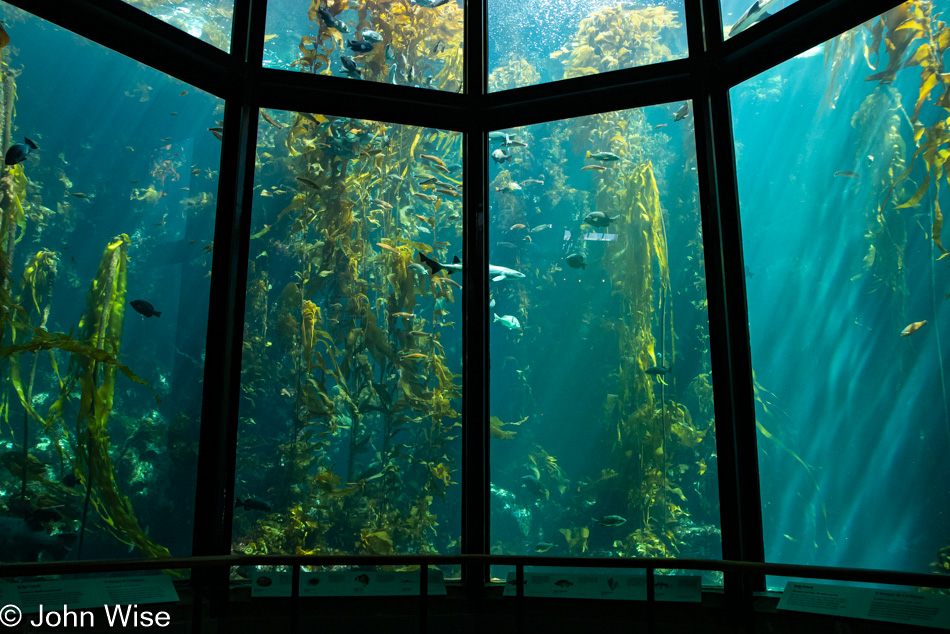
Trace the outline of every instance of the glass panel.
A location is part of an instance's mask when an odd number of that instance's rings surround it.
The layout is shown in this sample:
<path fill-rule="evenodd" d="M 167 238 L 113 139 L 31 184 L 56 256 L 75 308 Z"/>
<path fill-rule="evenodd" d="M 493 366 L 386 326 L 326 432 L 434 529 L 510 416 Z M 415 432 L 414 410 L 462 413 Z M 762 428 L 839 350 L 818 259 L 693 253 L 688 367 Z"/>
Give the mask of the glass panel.
<path fill-rule="evenodd" d="M 775 562 L 914 571 L 943 570 L 950 552 L 944 517 L 950 486 L 950 468 L 946 460 L 950 431 L 940 327 L 950 316 L 940 223 L 948 189 L 943 168 L 949 113 L 943 90 L 932 90 L 943 62 L 931 56 L 931 42 L 950 42 L 950 29 L 935 17 L 950 6 L 942 0 L 930 11 L 927 3 L 908 3 L 828 43 L 830 60 L 806 53 L 732 89 L 752 354 L 754 360 L 766 559 Z"/>
<path fill-rule="evenodd" d="M 552 122 L 491 133 L 490 244 L 492 329 L 491 336 L 491 520 L 493 553 L 592 556 L 721 557 L 712 392 L 707 340 L 708 326 L 693 125 L 688 103 L 675 103 Z"/>
<path fill-rule="evenodd" d="M 723 18 L 724 36 L 727 39 L 742 32 L 788 6 L 794 3 L 798 0 L 720 0 L 720 4 Z"/>
<path fill-rule="evenodd" d="M 688 55 L 683 0 L 668 0 L 658 7 L 656 2 L 623 1 L 570 2 L 566 0 L 530 0 L 516 3 L 498 0 L 488 0 L 489 91 L 493 92 L 684 58 Z"/>
<path fill-rule="evenodd" d="M 461 362 L 461 295 L 452 262 L 462 251 L 461 133 L 304 113 L 262 111 L 248 282 L 233 547 L 244 553 L 458 553 L 460 536 Z"/>
<path fill-rule="evenodd" d="M 182 30 L 193 36 L 222 50 L 229 52 L 233 18 L 234 0 L 123 0 L 123 1 L 144 11 L 150 15 Z"/>
<path fill-rule="evenodd" d="M 268 4 L 264 57 L 264 67 L 284 69 L 456 92 L 462 91 L 463 38 L 464 8 L 459 0 L 415 0 L 411 2 L 392 2 L 388 0 L 368 0 L 358 5 L 347 0 L 312 1 L 309 7 L 296 0 L 271 0 Z"/>
<path fill-rule="evenodd" d="M 2 50 L 2 147 L 6 149 L 0 239 L 4 268 L 0 298 L 2 330 L 3 421 L 0 431 L 0 522 L 6 539 L 15 534 L 16 547 L 4 546 L 3 562 L 69 557 L 116 558 L 190 554 L 209 284 L 210 244 L 213 236 L 220 144 L 207 129 L 224 110 L 220 100 L 11 7 L 3 6 L 2 21 L 11 41 Z"/>

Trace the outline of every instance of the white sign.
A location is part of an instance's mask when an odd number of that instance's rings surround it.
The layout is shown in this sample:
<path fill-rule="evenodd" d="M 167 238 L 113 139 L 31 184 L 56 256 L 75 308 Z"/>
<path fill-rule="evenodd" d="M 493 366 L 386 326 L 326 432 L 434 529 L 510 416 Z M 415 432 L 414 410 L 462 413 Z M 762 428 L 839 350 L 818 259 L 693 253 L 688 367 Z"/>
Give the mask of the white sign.
<path fill-rule="evenodd" d="M 834 585 L 793 582 L 788 582 L 778 605 L 778 609 L 875 620 L 912 625 L 950 629 L 950 596 Z"/>

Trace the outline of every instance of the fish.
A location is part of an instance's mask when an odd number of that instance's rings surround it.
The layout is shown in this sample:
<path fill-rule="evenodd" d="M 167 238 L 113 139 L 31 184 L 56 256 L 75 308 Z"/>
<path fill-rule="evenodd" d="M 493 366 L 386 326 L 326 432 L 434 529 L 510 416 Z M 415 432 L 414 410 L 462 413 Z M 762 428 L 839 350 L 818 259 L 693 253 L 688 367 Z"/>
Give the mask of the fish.
<path fill-rule="evenodd" d="M 655 366 L 650 368 L 645 371 L 648 375 L 655 376 L 661 376 L 671 372 L 673 370 L 669 367 L 663 366 Z"/>
<path fill-rule="evenodd" d="M 572 268 L 577 269 L 586 269 L 587 265 L 586 256 L 582 253 L 576 252 L 571 254 L 565 258 L 566 263 Z"/>
<path fill-rule="evenodd" d="M 526 229 L 526 225 L 522 223 L 512 225 L 509 229 L 509 231 L 513 231 L 517 230 Z"/>
<path fill-rule="evenodd" d="M 280 130 L 284 127 L 278 123 L 272 118 L 268 115 L 262 110 L 260 113 L 263 118 L 270 124 L 277 129 Z"/>
<path fill-rule="evenodd" d="M 441 194 L 456 198 L 462 198 L 462 194 L 457 191 L 437 187 L 434 191 Z"/>
<path fill-rule="evenodd" d="M 373 43 L 363 40 L 351 40 L 346 43 L 348 47 L 355 52 L 360 53 L 365 53 L 371 51 L 373 48 Z"/>
<path fill-rule="evenodd" d="M 833 175 L 837 177 L 840 176 L 849 178 L 853 178 L 857 179 L 860 178 L 860 174 L 856 172 L 852 171 L 836 171 Z"/>
<path fill-rule="evenodd" d="M 908 325 L 901 333 L 901 337 L 905 337 L 909 336 L 915 332 L 928 323 L 925 319 L 924 321 L 915 322 Z"/>
<path fill-rule="evenodd" d="M 246 510 L 260 511 L 267 512 L 271 511 L 271 506 L 263 501 L 251 498 L 246 498 L 243 500 L 236 498 L 235 508 L 243 508 Z"/>
<path fill-rule="evenodd" d="M 548 223 L 549 224 L 544 224 L 531 228 L 531 233 L 536 233 L 541 231 L 544 230 L 552 228 L 553 226 L 552 224 Z"/>
<path fill-rule="evenodd" d="M 61 479 L 61 484 L 68 487 L 73 488 L 79 484 L 80 482 L 79 478 L 73 473 L 68 473 Z"/>
<path fill-rule="evenodd" d="M 331 13 L 326 8 L 322 7 L 317 12 L 327 27 L 335 28 L 344 33 L 348 32 L 348 26 L 340 20 L 333 17 Z"/>
<path fill-rule="evenodd" d="M 424 359 L 428 358 L 428 355 L 421 353 L 412 353 L 408 354 L 405 354 L 400 357 L 403 359 Z"/>
<path fill-rule="evenodd" d="M 420 158 L 424 159 L 442 167 L 446 167 L 445 162 L 438 158 L 432 155 L 426 154 L 420 154 Z"/>
<path fill-rule="evenodd" d="M 511 136 L 507 132 L 499 131 L 493 131 L 488 133 L 489 142 L 496 141 L 500 141 L 504 144 L 507 144 L 510 140 Z"/>
<path fill-rule="evenodd" d="M 542 177 L 542 179 L 536 179 L 530 178 L 520 182 L 520 186 L 524 187 L 535 184 L 544 185 L 544 181 Z"/>
<path fill-rule="evenodd" d="M 25 161 L 29 153 L 35 150 L 39 150 L 38 146 L 28 138 L 24 137 L 24 143 L 13 144 L 6 152 L 5 157 L 5 165 L 15 165 Z"/>
<path fill-rule="evenodd" d="M 11 517 L 0 517 L 0 556 L 5 563 L 27 562 L 37 562 L 44 553 L 59 561 L 65 558 L 78 538 L 77 534 L 69 533 L 47 534 L 38 520 L 34 519 L 23 519 Z"/>
<path fill-rule="evenodd" d="M 538 479 L 538 478 L 532 475 L 525 475 L 520 478 L 522 487 L 527 489 L 531 492 L 540 497 L 544 495 L 544 488 Z"/>
<path fill-rule="evenodd" d="M 383 41 L 383 36 L 377 32 L 369 29 L 365 29 L 360 32 L 360 36 L 366 41 L 375 43 L 379 43 Z"/>
<path fill-rule="evenodd" d="M 423 331 L 409 331 L 409 335 L 411 336 L 422 337 L 432 337 L 432 333 L 428 333 Z"/>
<path fill-rule="evenodd" d="M 866 164 L 869 168 L 873 165 L 875 158 L 874 156 L 870 154 L 866 156 Z"/>
<path fill-rule="evenodd" d="M 611 217 L 605 212 L 597 211 L 588 213 L 584 218 L 584 221 L 589 224 L 596 227 L 607 227 L 610 223 L 620 219 L 619 215 Z"/>
<path fill-rule="evenodd" d="M 514 330 L 521 330 L 521 325 L 517 317 L 510 315 L 501 316 L 501 317 L 494 313 L 494 322 L 501 322 L 503 326 L 509 329 Z"/>
<path fill-rule="evenodd" d="M 621 157 L 611 152 L 603 151 L 593 152 L 587 151 L 585 157 L 607 162 L 619 161 Z"/>
<path fill-rule="evenodd" d="M 678 110 L 674 113 L 673 117 L 673 121 L 676 122 L 681 120 L 687 117 L 689 113 L 689 102 L 687 101 L 682 104 Z"/>
<path fill-rule="evenodd" d="M 147 317 L 155 316 L 160 317 L 162 313 L 158 311 L 155 311 L 153 305 L 146 301 L 141 299 L 131 301 L 130 304 L 135 311 Z"/>
<path fill-rule="evenodd" d="M 568 580 L 562 579 L 555 582 L 555 585 L 561 588 L 565 588 L 572 587 L 574 584 Z"/>
<path fill-rule="evenodd" d="M 581 171 L 597 171 L 601 172 L 606 171 L 607 167 L 599 165 L 588 165 L 581 168 Z"/>
<path fill-rule="evenodd" d="M 94 198 L 94 195 L 88 194 L 86 194 L 82 192 L 70 192 L 69 195 L 80 199 L 90 199 Z"/>
<path fill-rule="evenodd" d="M 753 25 L 770 16 L 768 9 L 778 1 L 776 0 L 757 0 L 746 10 L 736 23 L 734 23 L 728 30 L 727 37 L 732 37 L 743 31 Z"/>
<path fill-rule="evenodd" d="M 496 149 L 491 154 L 491 158 L 496 164 L 500 164 L 510 160 L 512 157 L 512 155 L 504 152 L 504 150 Z"/>
<path fill-rule="evenodd" d="M 423 276 L 428 276 L 428 272 L 425 267 L 418 263 L 412 263 L 407 266 L 407 269 L 416 273 Z"/>
<path fill-rule="evenodd" d="M 438 273 L 441 270 L 446 270 L 449 275 L 462 270 L 462 263 L 456 255 L 452 263 L 441 263 L 426 256 L 423 253 L 419 252 L 420 261 L 429 268 L 432 274 Z M 496 265 L 489 264 L 489 275 L 493 281 L 500 281 L 504 279 L 520 279 L 525 277 L 524 274 L 509 268 Z"/>
<path fill-rule="evenodd" d="M 410 318 L 410 319 L 415 317 L 414 313 L 410 312 L 396 312 L 391 314 L 393 317 Z"/>
<path fill-rule="evenodd" d="M 359 574 L 354 580 L 362 584 L 364 588 L 371 582 L 367 574 Z"/>
<path fill-rule="evenodd" d="M 608 586 L 611 591 L 614 591 L 620 584 L 616 580 L 612 578 L 608 578 L 607 583 Z"/>
<path fill-rule="evenodd" d="M 453 0 L 412 0 L 412 4 L 422 7 L 431 8 L 436 8 L 444 5 Z"/>
<path fill-rule="evenodd" d="M 533 550 L 536 552 L 541 553 L 546 552 L 550 550 L 554 547 L 553 543 L 541 540 L 535 546 Z"/>
<path fill-rule="evenodd" d="M 600 525 L 610 527 L 614 527 L 619 526 L 627 522 L 626 518 L 617 515 L 608 515 L 601 518 L 592 518 L 593 522 Z"/>
<path fill-rule="evenodd" d="M 340 58 L 346 72 L 357 76 L 362 77 L 361 72 L 357 64 L 353 58 L 345 55 L 341 55 Z"/>
<path fill-rule="evenodd" d="M 296 177 L 296 181 L 297 180 L 315 189 L 319 190 L 319 186 L 313 180 L 303 177 Z"/>

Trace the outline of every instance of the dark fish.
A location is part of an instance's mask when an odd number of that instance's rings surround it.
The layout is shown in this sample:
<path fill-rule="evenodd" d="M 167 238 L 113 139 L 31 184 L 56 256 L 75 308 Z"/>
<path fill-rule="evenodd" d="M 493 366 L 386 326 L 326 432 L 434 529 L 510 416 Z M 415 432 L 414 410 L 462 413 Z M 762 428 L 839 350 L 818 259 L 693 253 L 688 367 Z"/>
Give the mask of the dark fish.
<path fill-rule="evenodd" d="M 728 37 L 734 36 L 771 15 L 768 11 L 777 0 L 756 0 L 728 30 Z"/>
<path fill-rule="evenodd" d="M 608 578 L 607 583 L 611 591 L 615 590 L 620 584 L 616 580 L 612 578 Z"/>
<path fill-rule="evenodd" d="M 235 508 L 240 508 L 242 507 L 247 510 L 270 512 L 271 510 L 271 506 L 265 502 L 251 498 L 247 498 L 242 501 L 240 498 L 236 498 Z"/>
<path fill-rule="evenodd" d="M 505 153 L 502 149 L 495 149 L 491 154 L 491 158 L 496 164 L 500 164 L 511 159 L 513 155 Z"/>
<path fill-rule="evenodd" d="M 627 520 L 619 515 L 608 515 L 601 518 L 592 518 L 593 522 L 603 526 L 614 527 L 624 524 Z"/>
<path fill-rule="evenodd" d="M 357 576 L 354 580 L 362 584 L 364 588 L 370 583 L 370 580 L 368 576 L 369 575 L 363 574 Z"/>
<path fill-rule="evenodd" d="M 546 552 L 550 550 L 554 547 L 554 544 L 549 542 L 543 541 L 539 541 L 534 548 L 534 551 L 540 553 Z"/>
<path fill-rule="evenodd" d="M 73 473 L 68 473 L 62 478 L 61 483 L 65 486 L 73 488 L 79 484 L 80 482 L 79 478 Z"/>
<path fill-rule="evenodd" d="M 689 102 L 684 102 L 674 115 L 674 122 L 680 121 L 688 116 L 689 112 Z"/>
<path fill-rule="evenodd" d="M 562 579 L 555 582 L 555 585 L 561 588 L 566 588 L 570 587 L 574 585 L 573 583 L 567 580 L 563 579 Z"/>
<path fill-rule="evenodd" d="M 544 496 L 544 489 L 538 478 L 532 475 L 525 475 L 520 478 L 523 487 L 536 495 L 540 496 Z"/>
<path fill-rule="evenodd" d="M 361 72 L 357 64 L 353 58 L 345 55 L 341 55 L 341 63 L 343 64 L 345 71 L 351 74 L 361 77 Z"/>
<path fill-rule="evenodd" d="M 362 53 L 368 52 L 373 50 L 373 43 L 363 40 L 352 40 L 347 42 L 348 47 L 355 52 Z"/>
<path fill-rule="evenodd" d="M 661 376 L 671 372 L 671 368 L 663 366 L 657 366 L 646 369 L 646 373 L 652 376 Z"/>
<path fill-rule="evenodd" d="M 860 178 L 860 174 L 856 172 L 852 171 L 836 171 L 833 175 L 837 177 L 840 176 L 851 178 L 856 178 L 854 179 Z"/>
<path fill-rule="evenodd" d="M 582 253 L 573 253 L 566 257 L 566 262 L 571 268 L 580 269 L 586 269 L 587 265 L 586 256 Z"/>
<path fill-rule="evenodd" d="M 324 7 L 320 7 L 317 11 L 321 19 L 327 27 L 335 28 L 342 32 L 347 32 L 348 30 L 347 26 L 340 19 L 335 19 L 331 13 Z"/>
<path fill-rule="evenodd" d="M 155 316 L 160 317 L 162 312 L 155 311 L 153 306 L 148 302 L 144 300 L 133 300 L 130 304 L 135 311 L 147 317 Z"/>
<path fill-rule="evenodd" d="M 584 218 L 584 221 L 593 226 L 598 227 L 608 227 L 610 223 L 615 221 L 620 217 L 619 215 L 612 217 L 608 216 L 607 213 L 599 211 L 589 212 Z"/>
<path fill-rule="evenodd" d="M 5 155 L 5 165 L 15 165 L 24 161 L 32 150 L 39 150 L 38 146 L 28 138 L 24 137 L 24 143 L 18 143 L 11 146 L 7 151 Z"/>
<path fill-rule="evenodd" d="M 41 554 L 46 553 L 58 561 L 65 558 L 78 537 L 76 534 L 64 533 L 53 535 L 47 534 L 40 523 L 35 520 L 26 520 L 10 517 L 0 517 L 0 556 L 6 563 L 19 562 L 32 562 L 39 561 Z"/>

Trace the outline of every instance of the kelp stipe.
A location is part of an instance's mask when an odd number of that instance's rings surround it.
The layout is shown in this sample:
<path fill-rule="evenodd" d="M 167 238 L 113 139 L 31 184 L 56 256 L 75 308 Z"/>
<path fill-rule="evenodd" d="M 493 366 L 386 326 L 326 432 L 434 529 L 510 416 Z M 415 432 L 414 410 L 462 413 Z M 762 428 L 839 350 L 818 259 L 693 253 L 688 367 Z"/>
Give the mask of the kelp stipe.
<path fill-rule="evenodd" d="M 110 442 L 107 424 L 112 411 L 118 365 L 80 353 L 74 353 L 72 361 L 82 391 L 76 425 L 76 470 L 87 487 L 77 552 L 81 559 L 89 505 L 93 506 L 108 531 L 120 542 L 135 546 L 150 557 L 169 557 L 169 551 L 149 538 L 139 525 L 129 499 L 119 491 L 115 470 L 109 451 Z M 120 354 L 126 301 L 127 249 L 130 242 L 127 235 L 121 233 L 104 250 L 97 274 L 87 293 L 87 309 L 80 322 L 80 338 L 86 344 L 104 352 L 114 359 Z"/>

